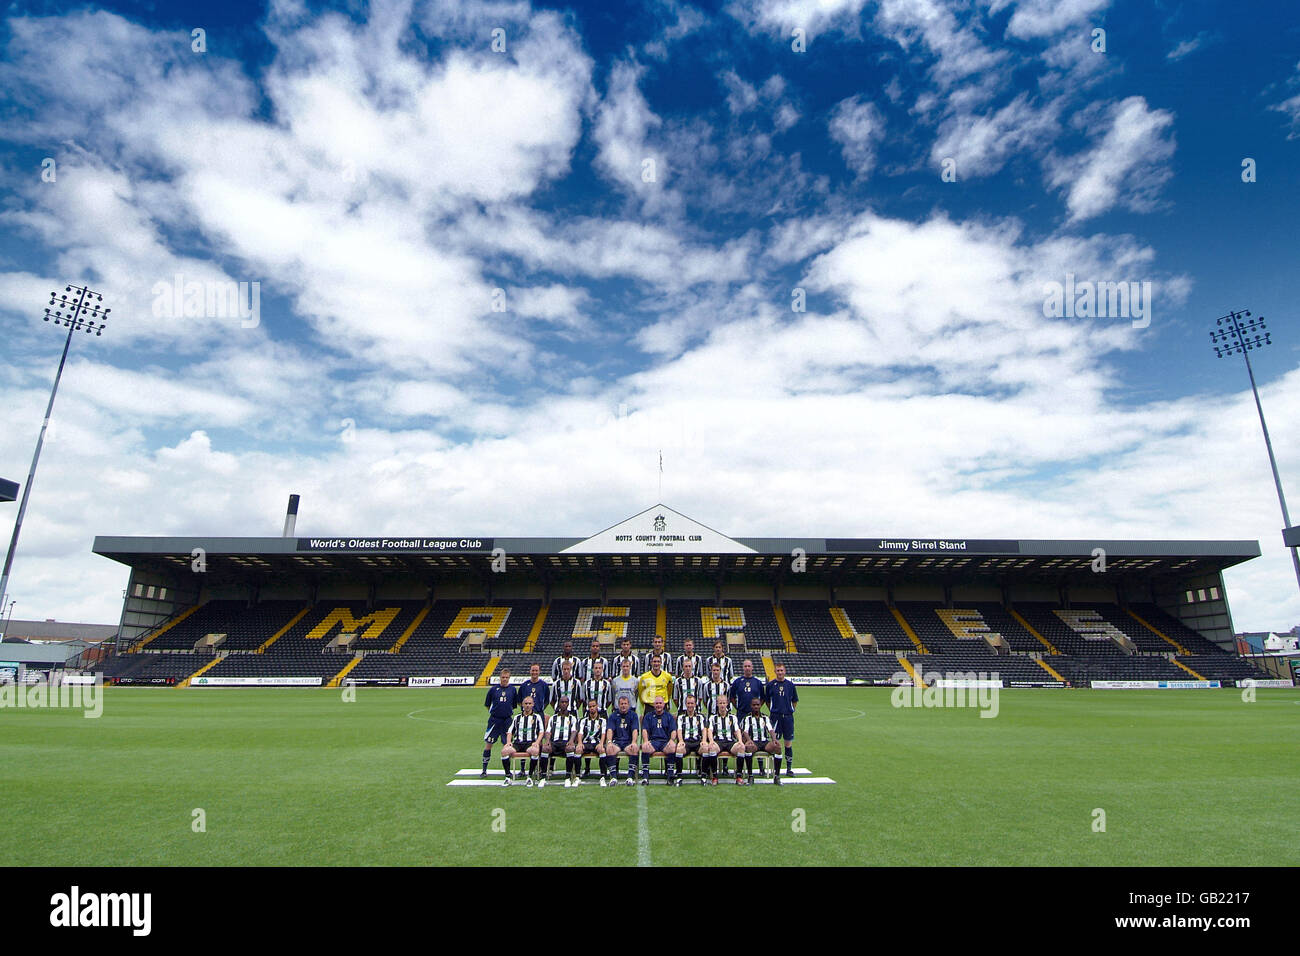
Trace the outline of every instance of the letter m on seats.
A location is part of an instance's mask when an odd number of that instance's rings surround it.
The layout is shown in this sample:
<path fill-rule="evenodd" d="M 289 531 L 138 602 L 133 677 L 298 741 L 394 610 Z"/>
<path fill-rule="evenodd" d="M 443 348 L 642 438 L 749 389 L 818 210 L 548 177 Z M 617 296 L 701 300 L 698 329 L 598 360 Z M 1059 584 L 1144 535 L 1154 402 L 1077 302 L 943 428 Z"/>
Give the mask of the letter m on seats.
<path fill-rule="evenodd" d="M 323 620 L 306 635 L 307 640 L 316 640 L 326 638 L 338 627 L 344 633 L 358 633 L 362 639 L 374 639 L 379 637 L 399 613 L 400 608 L 384 608 L 360 617 L 354 617 L 349 608 L 344 607 L 331 610 Z"/>

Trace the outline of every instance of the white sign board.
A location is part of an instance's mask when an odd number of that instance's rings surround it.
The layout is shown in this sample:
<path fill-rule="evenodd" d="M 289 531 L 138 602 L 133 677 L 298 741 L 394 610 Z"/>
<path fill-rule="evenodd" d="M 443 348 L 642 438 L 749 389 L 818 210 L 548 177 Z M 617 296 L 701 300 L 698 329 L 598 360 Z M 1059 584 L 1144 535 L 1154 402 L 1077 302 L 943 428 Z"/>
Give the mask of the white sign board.
<path fill-rule="evenodd" d="M 719 554 L 728 553 L 756 553 L 754 550 L 663 505 L 658 505 L 565 549 L 563 553 L 659 553 L 676 554 L 695 553 Z"/>

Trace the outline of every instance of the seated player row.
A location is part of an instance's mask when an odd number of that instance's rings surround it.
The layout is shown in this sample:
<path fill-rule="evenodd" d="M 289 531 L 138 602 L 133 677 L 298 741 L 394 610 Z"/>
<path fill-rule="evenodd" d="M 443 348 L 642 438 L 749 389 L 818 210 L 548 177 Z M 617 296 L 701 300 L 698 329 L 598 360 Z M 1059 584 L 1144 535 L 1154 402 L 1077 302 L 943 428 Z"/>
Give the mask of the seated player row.
<path fill-rule="evenodd" d="M 534 696 L 522 697 L 522 713 L 512 718 L 515 690 L 509 683 L 509 671 L 503 671 L 501 683 L 488 694 L 489 721 L 485 736 L 481 776 L 486 778 L 492 743 L 503 738 L 502 757 L 507 787 L 511 782 L 510 760 L 514 757 L 529 759 L 528 786 L 533 785 L 540 757 L 543 769 L 539 785 L 544 786 L 556 756 L 566 757 L 566 788 L 579 785 L 578 767 L 584 758 L 599 757 L 602 787 L 608 786 L 611 772 L 617 782 L 619 756 L 629 758 L 627 784 L 633 785 L 638 758 L 643 786 L 648 784 L 650 757 L 663 756 L 668 783 L 681 786 L 683 757 L 694 754 L 700 758 L 699 780 L 717 785 L 717 757 L 723 753 L 736 757 L 736 783 L 742 783 L 742 760 L 752 783 L 753 755 L 761 750 L 774 756 L 774 781 L 779 785 L 782 741 L 788 776 L 793 774 L 794 713 L 798 701 L 797 688 L 786 679 L 784 665 L 777 665 L 777 678 L 765 687 L 772 717 L 762 714 L 764 698 L 756 693 L 749 698 L 749 710 L 740 717 L 731 711 L 729 695 L 719 692 L 711 714 L 701 709 L 695 694 L 685 696 L 683 710 L 675 717 L 667 708 L 664 693 L 655 691 L 647 711 L 638 719 L 629 694 L 619 695 L 612 713 L 603 714 L 595 697 L 586 700 L 586 715 L 579 719 L 567 694 L 560 695 L 555 712 L 549 719 L 534 709 Z"/>

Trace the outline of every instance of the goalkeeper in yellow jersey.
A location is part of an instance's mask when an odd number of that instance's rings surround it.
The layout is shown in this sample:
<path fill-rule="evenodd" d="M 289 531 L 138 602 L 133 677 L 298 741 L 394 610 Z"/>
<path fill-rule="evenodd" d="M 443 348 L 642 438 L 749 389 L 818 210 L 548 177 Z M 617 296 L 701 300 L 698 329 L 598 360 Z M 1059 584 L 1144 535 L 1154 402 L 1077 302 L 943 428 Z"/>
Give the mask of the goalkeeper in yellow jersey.
<path fill-rule="evenodd" d="M 653 711 L 655 699 L 659 697 L 666 701 L 672 699 L 673 678 L 662 666 L 662 657 L 658 655 L 652 655 L 650 662 L 650 670 L 640 676 L 637 686 L 638 695 L 643 705 L 643 716 Z"/>

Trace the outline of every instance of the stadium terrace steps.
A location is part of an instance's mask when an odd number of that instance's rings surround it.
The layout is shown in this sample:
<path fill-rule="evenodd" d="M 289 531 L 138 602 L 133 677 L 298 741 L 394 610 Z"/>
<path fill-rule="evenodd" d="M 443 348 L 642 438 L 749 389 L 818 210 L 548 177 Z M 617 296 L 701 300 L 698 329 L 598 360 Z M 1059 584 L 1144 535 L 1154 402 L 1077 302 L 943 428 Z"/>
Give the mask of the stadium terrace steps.
<path fill-rule="evenodd" d="M 291 616 L 293 610 L 301 606 L 300 602 L 265 602 L 251 606 L 245 600 L 214 600 L 195 607 L 190 613 L 174 619 L 171 627 L 154 635 L 154 639 L 149 640 L 150 650 L 193 650 L 196 644 L 208 634 L 223 634 L 225 639 L 216 647 L 220 650 L 238 650 L 254 648 L 262 641 L 267 630 L 276 627 Z"/>
<path fill-rule="evenodd" d="M 1150 624 L 1131 609 L 1130 607 L 1127 612 L 1131 618 L 1165 642 L 1175 650 L 1178 654 L 1186 654 L 1187 650 L 1158 629 Z"/>
<path fill-rule="evenodd" d="M 193 680 L 201 676 L 216 665 L 220 661 L 220 657 L 215 657 L 206 663 L 196 671 L 191 674 L 177 685 L 181 687 L 186 687 L 190 686 Z"/>
<path fill-rule="evenodd" d="M 1180 661 L 1175 657 L 1173 659 L 1173 663 L 1180 668 L 1188 673 L 1193 679 L 1200 680 L 1205 680 L 1205 678 L 1186 664 Z"/>
<path fill-rule="evenodd" d="M 264 654 L 266 650 L 298 623 L 312 608 L 311 603 L 304 606 L 278 630 L 257 647 L 255 653 L 260 654 Z"/>
<path fill-rule="evenodd" d="M 887 652 L 898 651 L 911 652 L 916 650 L 916 645 L 888 606 L 882 601 L 846 600 L 838 603 L 854 631 L 872 634 L 878 650 Z M 804 635 L 796 632 L 796 639 L 802 643 Z"/>
<path fill-rule="evenodd" d="M 1041 668 L 1047 672 L 1054 680 L 1058 680 L 1064 682 L 1065 678 L 1053 668 L 1050 665 L 1047 661 L 1041 658 L 1036 658 L 1037 662 Z"/>
<path fill-rule="evenodd" d="M 534 649 L 537 643 L 548 614 L 548 606 L 542 605 L 539 609 L 528 635 L 523 650 L 524 653 L 531 653 Z"/>
<path fill-rule="evenodd" d="M 905 618 L 897 606 L 888 608 L 897 621 L 904 632 L 915 646 L 918 652 L 923 654 L 927 653 L 927 649 L 909 623 Z"/>
<path fill-rule="evenodd" d="M 1148 603 L 1132 603 L 1130 610 L 1184 648 L 1183 654 L 1198 655 L 1215 655 L 1226 653 L 1223 649 L 1156 605 Z"/>
<path fill-rule="evenodd" d="M 1017 622 L 1023 626 L 1024 630 L 1039 642 L 1047 649 L 1048 653 L 1055 655 L 1060 653 L 1056 647 L 1034 628 L 1030 624 L 1015 608 L 1008 608 L 1008 614 Z"/>
<path fill-rule="evenodd" d="M 427 603 L 420 610 L 389 650 L 389 653 L 398 653 L 427 616 L 431 607 L 431 603 Z"/>
<path fill-rule="evenodd" d="M 479 687 L 487 687 L 500 661 L 500 657 L 493 656 L 489 660 L 476 680 L 474 686 Z"/>
<path fill-rule="evenodd" d="M 136 642 L 129 650 L 134 653 L 138 653 L 147 645 L 155 641 L 194 614 L 200 609 L 201 605 L 195 605 L 186 609 L 147 636 Z M 188 646 L 193 647 L 192 643 Z"/>
<path fill-rule="evenodd" d="M 920 685 L 923 681 L 922 677 L 919 675 L 914 666 L 906 657 L 899 657 L 898 662 L 911 677 L 915 684 Z"/>
<path fill-rule="evenodd" d="M 786 618 L 783 609 L 779 605 L 774 608 L 774 615 L 785 646 L 784 649 L 789 653 L 797 653 L 797 648 Z"/>
<path fill-rule="evenodd" d="M 342 681 L 363 659 L 363 655 L 356 653 L 352 658 L 325 686 L 335 688 L 339 687 Z"/>

